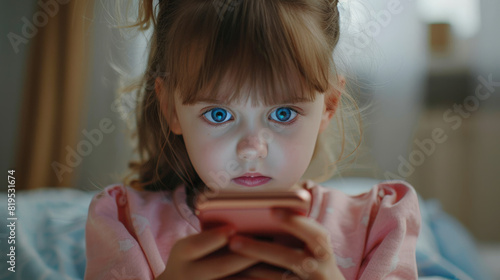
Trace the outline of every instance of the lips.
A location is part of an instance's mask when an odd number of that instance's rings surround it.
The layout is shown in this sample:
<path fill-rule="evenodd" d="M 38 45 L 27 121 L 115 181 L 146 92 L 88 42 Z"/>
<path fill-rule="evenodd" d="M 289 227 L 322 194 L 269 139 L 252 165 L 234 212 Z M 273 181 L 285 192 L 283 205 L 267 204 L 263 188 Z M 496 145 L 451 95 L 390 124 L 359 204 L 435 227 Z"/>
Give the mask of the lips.
<path fill-rule="evenodd" d="M 246 173 L 239 177 L 233 179 L 234 182 L 241 185 L 249 187 L 252 187 L 262 185 L 266 183 L 272 179 L 259 173 Z"/>

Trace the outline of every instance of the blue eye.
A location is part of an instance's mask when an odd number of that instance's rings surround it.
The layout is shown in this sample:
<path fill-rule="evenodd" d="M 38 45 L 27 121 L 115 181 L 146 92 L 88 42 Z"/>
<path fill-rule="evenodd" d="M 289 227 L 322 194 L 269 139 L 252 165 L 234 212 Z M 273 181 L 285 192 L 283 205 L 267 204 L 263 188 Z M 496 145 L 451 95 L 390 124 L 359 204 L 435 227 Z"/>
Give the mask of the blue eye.
<path fill-rule="evenodd" d="M 279 108 L 278 108 L 271 113 L 271 119 L 275 120 L 275 121 L 284 123 L 285 122 L 289 122 L 294 119 L 297 115 L 297 112 L 294 110 L 290 108 L 286 107 L 281 107 Z"/>
<path fill-rule="evenodd" d="M 229 121 L 232 117 L 232 116 L 227 110 L 220 108 L 214 108 L 204 113 L 203 115 L 209 122 L 216 123 L 220 124 Z"/>

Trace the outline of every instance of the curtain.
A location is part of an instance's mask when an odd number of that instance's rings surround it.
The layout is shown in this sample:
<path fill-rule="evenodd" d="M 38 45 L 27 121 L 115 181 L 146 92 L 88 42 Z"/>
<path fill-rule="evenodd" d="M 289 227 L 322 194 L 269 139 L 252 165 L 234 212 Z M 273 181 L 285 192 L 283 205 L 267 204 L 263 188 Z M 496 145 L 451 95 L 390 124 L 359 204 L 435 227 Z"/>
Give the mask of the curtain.
<path fill-rule="evenodd" d="M 78 152 L 84 152 L 86 147 L 79 145 L 80 129 L 84 108 L 86 79 L 89 66 L 90 25 L 93 11 L 93 1 L 56 1 L 37 1 L 37 10 L 32 17 L 27 17 L 31 24 L 33 35 L 30 39 L 20 120 L 19 138 L 16 154 L 16 189 L 32 189 L 42 187 L 67 187 L 72 185 L 76 169 L 82 160 Z"/>

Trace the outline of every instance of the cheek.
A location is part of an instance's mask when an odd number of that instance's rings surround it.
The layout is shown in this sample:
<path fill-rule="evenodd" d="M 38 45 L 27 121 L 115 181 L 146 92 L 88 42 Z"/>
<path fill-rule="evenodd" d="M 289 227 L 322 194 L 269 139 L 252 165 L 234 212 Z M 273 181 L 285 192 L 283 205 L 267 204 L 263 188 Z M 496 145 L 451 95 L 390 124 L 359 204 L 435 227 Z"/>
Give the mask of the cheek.
<path fill-rule="evenodd" d="M 213 137 L 206 133 L 194 133 L 190 135 L 185 135 L 186 146 L 192 164 L 198 174 L 202 180 L 206 181 L 211 174 L 217 174 L 225 168 L 225 163 L 230 157 L 230 149 L 228 143 Z"/>
<path fill-rule="evenodd" d="M 277 137 L 271 148 L 276 151 L 271 151 L 271 155 L 276 155 L 271 159 L 273 166 L 278 167 L 280 171 L 279 172 L 283 174 L 297 179 L 301 177 L 306 170 L 311 160 L 317 137 L 317 130 L 315 134 L 313 128 L 305 126 L 308 128 L 297 132 L 293 135 Z"/>

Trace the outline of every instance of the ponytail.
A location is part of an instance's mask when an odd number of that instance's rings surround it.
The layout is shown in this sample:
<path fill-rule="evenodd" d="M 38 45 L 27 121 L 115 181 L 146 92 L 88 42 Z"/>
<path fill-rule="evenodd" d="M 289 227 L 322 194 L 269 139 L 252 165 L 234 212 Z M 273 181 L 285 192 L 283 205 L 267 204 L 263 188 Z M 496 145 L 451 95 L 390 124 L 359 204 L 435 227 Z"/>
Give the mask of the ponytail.
<path fill-rule="evenodd" d="M 137 8 L 135 6 L 132 0 L 129 0 L 126 5 L 125 14 L 127 16 L 131 7 L 137 11 L 137 19 L 131 24 L 120 26 L 117 27 L 122 28 L 132 28 L 136 27 L 140 31 L 144 31 L 150 28 L 151 23 L 153 23 L 153 27 L 156 27 L 156 6 L 154 6 L 154 0 L 139 0 Z M 115 6 L 116 14 L 121 18 L 123 1 L 116 1 Z M 126 18 L 126 22 L 128 23 L 128 19 Z"/>
<path fill-rule="evenodd" d="M 156 24 L 155 10 L 153 6 L 153 1 L 155 0 L 140 0 L 139 3 L 139 7 L 138 20 L 136 24 L 136 26 L 138 26 L 140 30 L 147 30 L 149 27 L 152 21 L 155 28 Z"/>

